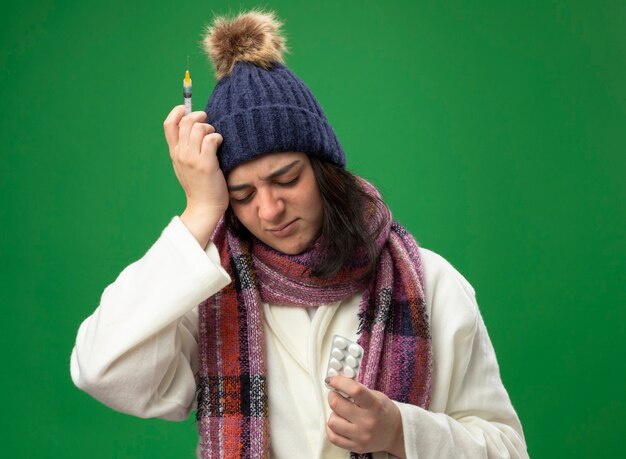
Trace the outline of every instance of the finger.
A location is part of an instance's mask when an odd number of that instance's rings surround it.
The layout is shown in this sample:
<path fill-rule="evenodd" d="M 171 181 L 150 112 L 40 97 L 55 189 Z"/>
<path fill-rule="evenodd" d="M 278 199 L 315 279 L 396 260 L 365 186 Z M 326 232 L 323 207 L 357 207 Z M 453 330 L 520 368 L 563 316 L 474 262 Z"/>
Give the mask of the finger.
<path fill-rule="evenodd" d="M 201 148 L 204 138 L 208 135 L 215 132 L 214 127 L 209 124 L 196 122 L 192 127 L 190 134 L 189 141 L 189 151 L 200 153 Z"/>
<path fill-rule="evenodd" d="M 204 123 L 208 115 L 203 111 L 197 111 L 189 114 L 183 117 L 180 122 L 178 144 L 182 146 L 183 145 L 188 145 L 190 138 L 190 133 L 195 123 Z"/>
<path fill-rule="evenodd" d="M 181 120 L 184 115 L 184 110 L 185 110 L 183 105 L 178 105 L 173 108 L 166 118 L 164 122 L 164 131 L 167 143 L 170 150 L 173 151 L 174 147 L 178 144 L 179 132 L 179 124 Z"/>
<path fill-rule="evenodd" d="M 356 421 L 360 415 L 361 408 L 351 401 L 345 398 L 341 395 L 331 390 L 328 395 L 328 400 L 329 406 L 333 412 L 345 419 L 352 422 Z"/>
<path fill-rule="evenodd" d="M 335 413 L 331 413 L 327 425 L 333 432 L 347 439 L 355 440 L 356 430 L 356 426 L 352 423 L 346 419 L 340 416 Z"/>
<path fill-rule="evenodd" d="M 364 385 L 344 376 L 338 375 L 329 378 L 328 383 L 329 386 L 346 394 L 353 399 L 355 404 L 364 409 L 371 407 L 376 402 L 376 398 L 373 392 Z"/>
<path fill-rule="evenodd" d="M 212 133 L 204 137 L 202 141 L 202 145 L 200 155 L 209 155 L 216 158 L 217 150 L 223 142 L 223 137 L 218 133 Z"/>
<path fill-rule="evenodd" d="M 343 436 L 333 431 L 327 424 L 326 427 L 326 435 L 329 441 L 333 444 L 337 446 L 346 450 L 351 451 L 357 452 L 358 448 L 355 442 L 350 439 Z"/>

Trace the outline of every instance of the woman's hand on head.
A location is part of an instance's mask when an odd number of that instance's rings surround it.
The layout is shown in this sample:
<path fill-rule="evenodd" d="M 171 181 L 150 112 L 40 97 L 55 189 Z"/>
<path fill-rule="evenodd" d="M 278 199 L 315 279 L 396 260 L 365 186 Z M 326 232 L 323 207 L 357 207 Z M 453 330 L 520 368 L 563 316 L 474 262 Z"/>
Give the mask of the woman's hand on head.
<path fill-rule="evenodd" d="M 202 111 L 193 112 L 186 116 L 184 114 L 184 106 L 180 105 L 173 108 L 164 122 L 164 129 L 170 155 L 176 176 L 185 192 L 187 202 L 185 211 L 180 217 L 192 232 L 201 245 L 205 246 L 215 226 L 229 205 L 229 197 L 225 178 L 220 168 L 216 153 L 223 140 L 222 136 L 215 132 L 214 127 L 205 122 L 207 117 L 206 113 Z"/>
<path fill-rule="evenodd" d="M 365 386 L 351 379 L 341 376 L 335 376 L 328 379 L 328 385 L 350 396 L 354 401 L 345 398 L 341 395 L 334 391 L 329 391 L 328 402 L 332 411 L 326 426 L 326 433 L 330 442 L 344 449 L 358 453 L 385 451 L 401 458 L 406 457 L 402 427 L 402 420 L 399 408 L 382 392 L 371 390 Z"/>

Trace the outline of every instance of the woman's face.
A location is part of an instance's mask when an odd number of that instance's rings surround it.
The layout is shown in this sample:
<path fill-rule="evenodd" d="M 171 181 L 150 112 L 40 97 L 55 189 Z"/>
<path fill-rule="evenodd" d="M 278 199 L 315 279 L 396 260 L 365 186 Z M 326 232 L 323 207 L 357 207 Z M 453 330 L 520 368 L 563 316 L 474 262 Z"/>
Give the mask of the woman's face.
<path fill-rule="evenodd" d="M 311 164 L 306 154 L 297 152 L 281 152 L 266 154 L 242 164 L 233 169 L 227 177 L 227 182 L 232 210 L 240 222 L 255 236 L 266 244 L 283 253 L 293 255 L 305 251 L 317 237 L 321 230 L 323 214 L 322 200 Z"/>

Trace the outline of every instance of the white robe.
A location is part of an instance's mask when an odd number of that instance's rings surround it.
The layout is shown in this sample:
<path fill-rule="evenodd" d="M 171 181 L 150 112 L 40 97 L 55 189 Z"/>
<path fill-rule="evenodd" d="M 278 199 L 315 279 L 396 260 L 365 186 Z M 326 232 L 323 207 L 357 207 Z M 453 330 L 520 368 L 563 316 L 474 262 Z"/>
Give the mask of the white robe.
<path fill-rule="evenodd" d="M 197 305 L 229 283 L 230 278 L 220 264 L 216 248 L 211 242 L 204 251 L 179 218 L 174 217 L 159 238 L 142 258 L 124 269 L 115 281 L 104 290 L 99 307 L 80 325 L 70 363 L 72 379 L 77 386 L 111 408 L 140 417 L 156 417 L 172 420 L 185 420 L 195 408 L 196 374 L 198 366 L 197 334 L 198 322 Z M 427 311 L 430 318 L 434 364 L 431 404 L 429 410 L 397 402 L 401 412 L 406 453 L 410 459 L 480 457 L 528 458 L 521 425 L 500 378 L 496 357 L 478 308 L 473 287 L 445 259 L 430 250 L 419 248 L 424 268 Z M 348 452 L 333 445 L 326 439 L 324 425 L 330 414 L 323 377 L 327 363 L 330 340 L 335 333 L 356 340 L 359 294 L 332 305 L 320 305 L 312 318 L 301 308 L 264 304 L 264 322 L 267 350 L 271 453 L 274 458 L 292 458 L 296 451 L 299 458 L 348 458 Z M 387 457 L 384 452 L 374 457 Z"/>

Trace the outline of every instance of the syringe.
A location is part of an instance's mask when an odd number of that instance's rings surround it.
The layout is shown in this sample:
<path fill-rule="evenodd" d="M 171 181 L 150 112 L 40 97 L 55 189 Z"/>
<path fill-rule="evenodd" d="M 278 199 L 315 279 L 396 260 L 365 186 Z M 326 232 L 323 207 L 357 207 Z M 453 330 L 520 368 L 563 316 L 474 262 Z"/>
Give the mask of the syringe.
<path fill-rule="evenodd" d="M 183 92 L 185 111 L 185 115 L 191 114 L 192 108 L 192 80 L 191 80 L 189 71 L 187 68 L 185 75 L 183 83 Z"/>

